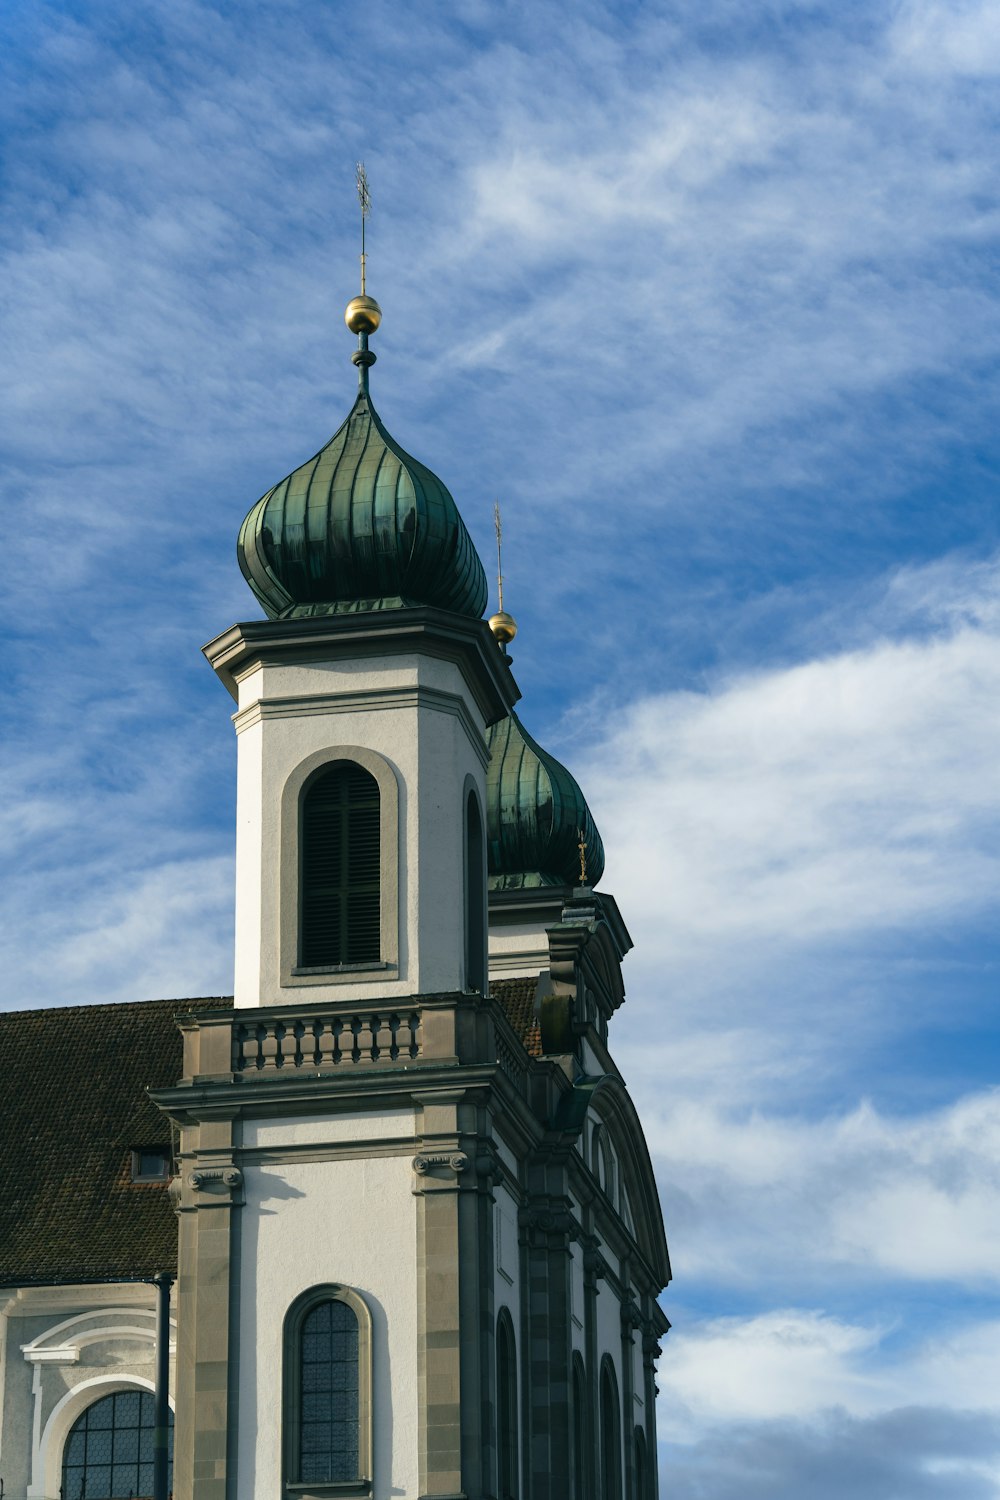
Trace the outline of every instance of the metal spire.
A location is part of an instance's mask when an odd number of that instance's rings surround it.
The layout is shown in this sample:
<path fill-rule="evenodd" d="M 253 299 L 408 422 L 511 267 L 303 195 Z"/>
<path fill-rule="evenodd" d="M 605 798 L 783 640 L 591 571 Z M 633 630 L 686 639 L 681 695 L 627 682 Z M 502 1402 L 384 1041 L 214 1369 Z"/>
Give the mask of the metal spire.
<path fill-rule="evenodd" d="M 381 310 L 377 302 L 366 293 L 366 222 L 371 210 L 371 196 L 364 162 L 357 162 L 356 167 L 356 188 L 361 211 L 361 288 L 360 295 L 352 299 L 345 312 L 345 320 L 351 331 L 358 334 L 359 346 L 352 356 L 352 360 L 358 368 L 360 391 L 366 395 L 368 391 L 368 370 L 377 357 L 368 347 L 368 336 L 377 330 L 381 321 Z"/>

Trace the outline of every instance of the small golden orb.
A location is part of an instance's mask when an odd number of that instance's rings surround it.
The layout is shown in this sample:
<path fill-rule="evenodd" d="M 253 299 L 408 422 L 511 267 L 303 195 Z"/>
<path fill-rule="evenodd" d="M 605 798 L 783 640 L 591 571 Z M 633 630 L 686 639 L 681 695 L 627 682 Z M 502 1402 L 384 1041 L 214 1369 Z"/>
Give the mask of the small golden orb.
<path fill-rule="evenodd" d="M 511 615 L 505 611 L 500 611 L 492 616 L 488 622 L 489 627 L 495 638 L 501 646 L 505 646 L 513 640 L 517 633 L 517 624 Z"/>
<path fill-rule="evenodd" d="M 383 313 L 375 299 L 365 294 L 361 294 L 352 298 L 345 311 L 345 321 L 348 328 L 354 333 L 374 333 L 380 325 Z"/>

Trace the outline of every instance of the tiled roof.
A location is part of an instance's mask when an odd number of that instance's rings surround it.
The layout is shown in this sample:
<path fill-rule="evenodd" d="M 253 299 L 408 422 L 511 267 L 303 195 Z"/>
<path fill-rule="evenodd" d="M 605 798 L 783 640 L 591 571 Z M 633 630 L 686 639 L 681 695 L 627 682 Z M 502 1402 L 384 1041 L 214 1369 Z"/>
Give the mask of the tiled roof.
<path fill-rule="evenodd" d="M 68 1283 L 105 1278 L 139 1279 L 177 1270 L 177 1221 L 164 1184 L 131 1182 L 131 1150 L 168 1145 L 169 1126 L 145 1091 L 174 1085 L 182 1071 L 182 1037 L 174 1018 L 191 1009 L 232 1008 L 231 996 L 86 1006 L 0 1013 L 0 1115 L 6 1148 L 0 1155 L 0 1284 Z M 540 1056 L 539 1026 L 534 1015 L 535 977 L 497 980 L 490 986 L 529 1055 Z"/>
<path fill-rule="evenodd" d="M 191 1008 L 229 1007 L 230 998 L 114 1004 L 0 1013 L 0 1116 L 6 1147 L 0 1157 L 0 1283 L 69 1282 L 106 1277 L 138 1278 L 176 1270 L 177 1222 L 164 1185 L 131 1183 L 131 1149 L 168 1144 L 169 1127 L 144 1090 L 175 1084 L 182 1070 L 182 1038 L 173 1017 Z"/>
<path fill-rule="evenodd" d="M 494 980 L 490 981 L 490 992 L 501 1004 L 512 1027 L 530 1056 L 541 1057 L 541 1045 L 539 1024 L 534 1011 L 534 1000 L 538 976 Z"/>

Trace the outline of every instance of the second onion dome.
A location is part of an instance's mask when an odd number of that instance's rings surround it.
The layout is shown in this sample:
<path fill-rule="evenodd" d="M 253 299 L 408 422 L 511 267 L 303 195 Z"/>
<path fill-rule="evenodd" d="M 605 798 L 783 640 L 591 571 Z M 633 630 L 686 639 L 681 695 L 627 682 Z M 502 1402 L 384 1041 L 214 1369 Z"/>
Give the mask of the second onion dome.
<path fill-rule="evenodd" d="M 489 884 L 491 891 L 562 885 L 596 885 L 604 871 L 604 846 L 582 791 L 570 772 L 529 735 L 513 712 L 487 731 L 491 757 L 487 775 L 486 802 Z M 585 870 L 581 871 L 581 841 Z"/>

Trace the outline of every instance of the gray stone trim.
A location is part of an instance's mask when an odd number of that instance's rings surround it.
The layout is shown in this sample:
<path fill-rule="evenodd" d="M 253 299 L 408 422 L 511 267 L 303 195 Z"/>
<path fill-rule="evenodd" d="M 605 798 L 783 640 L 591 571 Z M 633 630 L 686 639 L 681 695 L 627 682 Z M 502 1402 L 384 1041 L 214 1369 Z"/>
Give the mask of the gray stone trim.
<path fill-rule="evenodd" d="M 301 718 L 350 712 L 393 710 L 401 708 L 422 708 L 450 714 L 460 720 L 469 742 L 486 770 L 490 757 L 483 733 L 460 695 L 423 685 L 406 686 L 329 694 L 307 694 L 261 699 L 232 715 L 232 721 L 238 734 L 265 720 L 288 718 Z"/>
<path fill-rule="evenodd" d="M 235 1491 L 229 1480 L 230 1435 L 228 1411 L 236 1409 L 231 1366 L 233 1209 L 241 1203 L 242 1185 L 233 1157 L 232 1118 L 220 1118 L 183 1131 L 181 1146 L 181 1188 L 179 1200 L 178 1297 L 177 1357 L 176 1361 L 175 1500 L 234 1500 Z"/>
<path fill-rule="evenodd" d="M 521 694 L 486 623 L 429 607 L 413 607 L 366 614 L 321 617 L 309 620 L 248 622 L 234 625 L 204 647 L 202 651 L 233 697 L 238 700 L 238 682 L 260 663 L 289 661 L 302 662 L 420 654 L 457 663 L 488 726 L 506 716 Z"/>
<path fill-rule="evenodd" d="M 369 772 L 378 784 L 380 796 L 380 960 L 386 971 L 396 973 L 399 962 L 399 877 L 403 836 L 399 816 L 399 775 L 390 761 L 366 748 L 350 744 L 329 746 L 304 758 L 287 779 L 281 793 L 280 856 L 278 873 L 280 924 L 280 984 L 282 988 L 306 987 L 317 984 L 355 983 L 363 971 L 353 968 L 302 971 L 298 966 L 300 902 L 299 893 L 302 796 L 310 780 L 326 766 L 339 761 L 355 762 Z"/>

